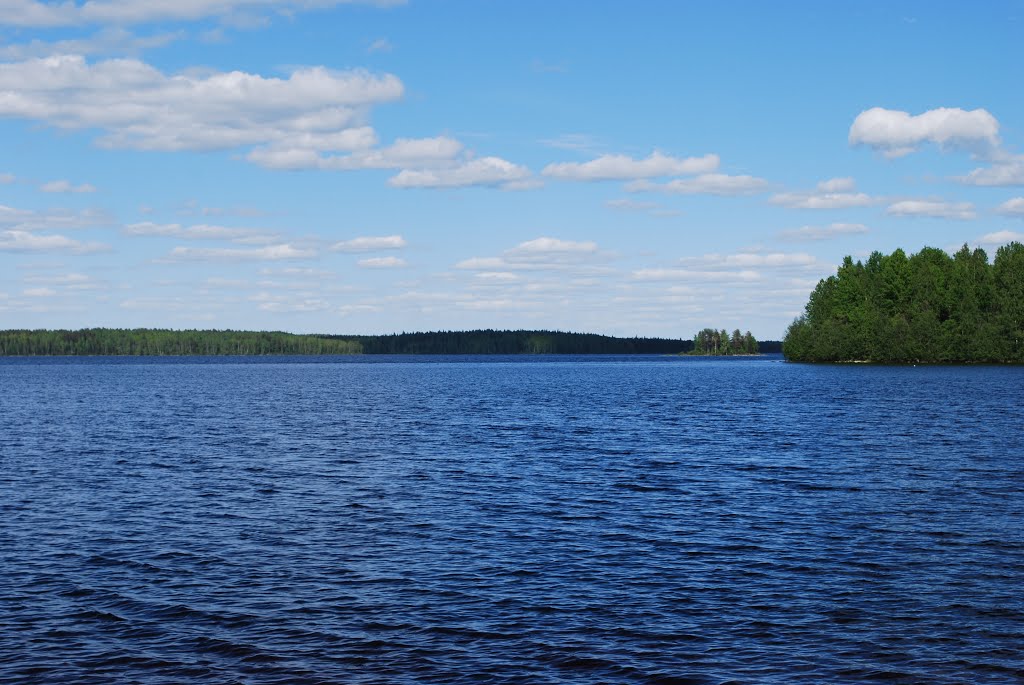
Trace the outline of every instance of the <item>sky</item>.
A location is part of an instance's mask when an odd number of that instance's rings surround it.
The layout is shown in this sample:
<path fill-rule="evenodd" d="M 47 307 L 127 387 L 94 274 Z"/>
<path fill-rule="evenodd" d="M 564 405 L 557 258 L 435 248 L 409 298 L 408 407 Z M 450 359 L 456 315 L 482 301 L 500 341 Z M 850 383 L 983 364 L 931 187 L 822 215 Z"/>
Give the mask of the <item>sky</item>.
<path fill-rule="evenodd" d="M 134 327 L 274 330 L 344 334 L 487 328 L 572 330 L 627 336 L 690 337 L 703 327 L 751 330 L 759 339 L 780 339 L 818 281 L 832 273 L 845 256 L 968 244 L 988 251 L 1024 236 L 1024 0 L 984 2 L 710 2 L 531 0 L 152 0 L 0 0 L 0 328 Z"/>

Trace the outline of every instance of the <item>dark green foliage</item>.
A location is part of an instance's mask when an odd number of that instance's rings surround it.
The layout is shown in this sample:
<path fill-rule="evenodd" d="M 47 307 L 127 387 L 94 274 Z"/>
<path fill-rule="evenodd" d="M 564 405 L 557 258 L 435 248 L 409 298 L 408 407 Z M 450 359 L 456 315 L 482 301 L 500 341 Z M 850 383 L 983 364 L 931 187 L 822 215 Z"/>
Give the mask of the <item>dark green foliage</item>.
<path fill-rule="evenodd" d="M 759 354 L 759 344 L 749 331 L 742 335 L 740 329 L 735 329 L 730 335 L 725 329 L 719 330 L 705 328 L 695 335 L 692 345 L 692 349 L 688 354 L 717 356 L 724 355 Z"/>
<path fill-rule="evenodd" d="M 309 335 L 297 335 L 277 332 L 219 331 L 144 329 L 85 329 L 76 331 L 62 330 L 14 330 L 0 331 L 0 355 L 142 355 L 163 356 L 184 355 L 359 354 L 362 350 L 359 342 Z"/>
<path fill-rule="evenodd" d="M 820 362 L 865 361 L 884 363 L 916 363 L 971 362 L 1024 363 L 1024 245 L 1014 242 L 999 249 L 991 265 L 984 250 L 963 246 L 953 257 L 936 248 L 925 248 L 908 258 L 901 249 L 887 256 L 875 251 L 864 263 L 846 256 L 836 275 L 820 281 L 808 300 L 804 314 L 793 322 L 786 333 L 783 350 L 788 360 Z"/>
<path fill-rule="evenodd" d="M 377 336 L 343 336 L 361 344 L 365 354 L 672 354 L 689 349 L 690 341 L 658 338 L 620 338 L 595 334 L 551 331 L 476 330 L 472 331 L 445 331 L 397 334 Z"/>
<path fill-rule="evenodd" d="M 145 329 L 85 329 L 76 331 L 62 330 L 0 330 L 0 356 L 93 355 L 168 356 L 203 355 L 433 354 L 674 354 L 691 350 L 692 341 L 658 338 L 622 338 L 593 334 L 550 331 L 511 331 L 491 330 L 406 333 L 379 336 L 299 335 L 277 332 L 220 331 Z M 757 343 L 749 333 L 742 340 L 743 350 L 757 349 Z M 768 342 L 771 351 L 779 351 L 780 342 Z"/>

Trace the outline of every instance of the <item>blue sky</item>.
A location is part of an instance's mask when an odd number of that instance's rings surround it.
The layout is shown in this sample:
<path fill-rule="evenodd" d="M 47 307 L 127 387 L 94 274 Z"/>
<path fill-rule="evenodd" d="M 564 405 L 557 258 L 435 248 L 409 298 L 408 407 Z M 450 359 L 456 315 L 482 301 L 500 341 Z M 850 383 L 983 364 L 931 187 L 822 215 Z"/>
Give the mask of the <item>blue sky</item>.
<path fill-rule="evenodd" d="M 992 254 L 999 245 L 1024 238 L 1024 47 L 1024 3 L 587 2 L 181 0 L 64 2 L 0 1 L 0 328 L 89 327 L 237 328 L 340 333 L 482 328 L 544 328 L 687 338 L 704 326 L 750 329 L 761 339 L 780 338 L 816 283 L 847 255 L 979 244 Z"/>

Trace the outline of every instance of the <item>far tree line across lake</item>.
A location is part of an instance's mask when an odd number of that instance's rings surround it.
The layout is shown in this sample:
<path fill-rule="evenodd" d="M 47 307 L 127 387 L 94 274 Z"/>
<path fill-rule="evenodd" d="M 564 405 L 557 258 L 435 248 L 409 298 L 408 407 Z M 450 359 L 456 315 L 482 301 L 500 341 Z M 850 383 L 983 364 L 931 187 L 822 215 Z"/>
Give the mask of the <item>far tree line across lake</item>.
<path fill-rule="evenodd" d="M 78 330 L 0 330 L 0 356 L 66 356 L 113 355 L 142 356 L 238 355 L 406 354 L 676 354 L 689 352 L 695 346 L 692 340 L 660 338 L 629 338 L 583 333 L 536 330 L 515 330 L 441 331 L 370 336 L 358 335 L 299 335 L 279 332 L 212 330 L 124 329 L 95 328 Z M 771 351 L 780 352 L 781 342 L 763 342 Z"/>
<path fill-rule="evenodd" d="M 791 361 L 828 362 L 861 361 L 884 363 L 1024 363 L 1024 244 L 1015 241 L 998 249 L 991 264 L 985 251 L 964 246 L 953 256 L 940 249 L 927 247 L 909 257 L 899 249 L 888 255 L 875 251 L 864 263 L 847 256 L 835 275 L 821 281 L 811 294 L 804 313 L 789 326 L 784 342 L 784 354 Z"/>

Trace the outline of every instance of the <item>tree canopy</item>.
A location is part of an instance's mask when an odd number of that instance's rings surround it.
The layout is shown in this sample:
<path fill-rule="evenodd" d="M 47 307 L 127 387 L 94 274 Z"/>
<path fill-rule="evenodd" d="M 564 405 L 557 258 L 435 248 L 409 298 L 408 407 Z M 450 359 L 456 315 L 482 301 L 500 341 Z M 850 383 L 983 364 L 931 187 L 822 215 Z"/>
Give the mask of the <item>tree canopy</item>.
<path fill-rule="evenodd" d="M 312 335 L 297 335 L 279 332 L 258 332 L 222 330 L 115 329 L 94 328 L 78 330 L 12 330 L 0 331 L 0 355 L 119 355 L 148 356 L 201 355 L 358 354 L 363 350 L 358 342 Z"/>
<path fill-rule="evenodd" d="M 835 275 L 821 281 L 810 295 L 805 312 L 790 325 L 782 347 L 787 360 L 819 362 L 863 361 L 886 363 L 960 363 L 965 362 L 1024 363 L 1024 245 L 1014 242 L 999 248 L 991 265 L 985 250 L 964 246 L 953 256 L 940 249 L 927 247 L 908 257 L 901 248 L 888 255 L 875 251 L 863 262 L 846 257 Z"/>
<path fill-rule="evenodd" d="M 751 355 L 759 353 L 759 344 L 749 330 L 744 335 L 736 328 L 730 335 L 726 329 L 717 330 L 710 328 L 706 328 L 695 334 L 693 342 L 693 348 L 689 353 L 695 355 L 709 355 L 713 356 L 730 355 Z"/>

